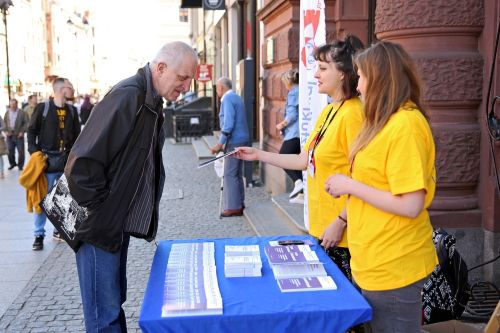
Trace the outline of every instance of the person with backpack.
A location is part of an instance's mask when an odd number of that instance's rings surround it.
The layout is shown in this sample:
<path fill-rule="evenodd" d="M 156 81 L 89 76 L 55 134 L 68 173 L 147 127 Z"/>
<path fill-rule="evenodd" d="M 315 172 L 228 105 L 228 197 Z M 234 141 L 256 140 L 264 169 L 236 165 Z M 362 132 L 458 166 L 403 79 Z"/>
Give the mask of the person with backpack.
<path fill-rule="evenodd" d="M 53 83 L 54 98 L 37 105 L 30 120 L 28 131 L 28 151 L 30 155 L 36 152 L 40 151 L 48 156 L 48 164 L 45 173 L 48 183 L 48 192 L 63 173 L 68 153 L 79 135 L 81 130 L 79 119 L 75 109 L 66 103 L 67 98 L 70 98 L 73 94 L 73 87 L 70 81 L 65 78 L 57 78 Z M 43 212 L 34 214 L 34 232 L 35 240 L 32 247 L 35 251 L 43 249 L 43 242 L 45 235 L 45 231 L 46 215 Z M 58 232 L 55 230 L 53 236 L 55 240 L 61 240 Z"/>

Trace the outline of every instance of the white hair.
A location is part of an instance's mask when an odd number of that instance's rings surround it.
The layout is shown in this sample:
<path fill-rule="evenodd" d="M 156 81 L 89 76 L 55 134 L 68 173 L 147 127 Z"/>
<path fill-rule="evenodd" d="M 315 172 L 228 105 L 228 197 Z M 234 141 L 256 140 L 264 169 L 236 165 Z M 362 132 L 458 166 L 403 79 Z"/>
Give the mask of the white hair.
<path fill-rule="evenodd" d="M 151 62 L 154 63 L 164 62 L 169 66 L 174 66 L 178 64 L 180 60 L 184 59 L 187 55 L 191 55 L 194 60 L 198 58 L 196 51 L 192 47 L 185 43 L 180 41 L 175 41 L 166 44 L 160 49 L 154 58 Z"/>
<path fill-rule="evenodd" d="M 221 84 L 227 88 L 230 89 L 232 89 L 232 81 L 227 77 L 223 77 L 225 76 L 218 78 L 217 82 Z"/>

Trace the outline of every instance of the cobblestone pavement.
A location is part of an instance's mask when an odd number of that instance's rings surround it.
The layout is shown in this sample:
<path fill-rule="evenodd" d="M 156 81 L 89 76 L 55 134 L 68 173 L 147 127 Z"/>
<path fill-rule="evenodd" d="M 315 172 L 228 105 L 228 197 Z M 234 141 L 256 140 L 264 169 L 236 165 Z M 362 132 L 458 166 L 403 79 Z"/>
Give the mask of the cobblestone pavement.
<path fill-rule="evenodd" d="M 200 169 L 196 168 L 198 162 L 191 145 L 173 145 L 167 140 L 164 150 L 164 159 L 167 177 L 164 193 L 160 207 L 160 222 L 157 240 L 170 239 L 182 239 L 255 236 L 254 232 L 243 216 L 220 220 L 218 214 L 220 180 L 211 166 Z M 74 255 L 71 249 L 65 244 L 59 244 L 20 294 L 0 319 L 0 332 L 84 332 L 83 315 Z M 140 332 L 138 321 L 143 296 L 146 286 L 155 249 L 155 244 L 133 238 L 129 247 L 128 264 L 128 299 L 124 305 L 129 332 Z M 247 189 L 246 205 L 269 199 L 263 188 Z M 184 196 L 179 200 L 179 189 Z"/>

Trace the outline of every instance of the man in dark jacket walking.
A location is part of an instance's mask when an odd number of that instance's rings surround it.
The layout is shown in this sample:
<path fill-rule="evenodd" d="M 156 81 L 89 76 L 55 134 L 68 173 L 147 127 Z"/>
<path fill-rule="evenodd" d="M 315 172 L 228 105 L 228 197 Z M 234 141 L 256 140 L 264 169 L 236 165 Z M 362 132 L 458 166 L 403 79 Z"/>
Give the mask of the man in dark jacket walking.
<path fill-rule="evenodd" d="M 77 112 L 72 107 L 66 103 L 68 97 L 73 94 L 73 87 L 70 81 L 65 78 L 57 78 L 53 83 L 53 88 L 54 94 L 52 99 L 38 104 L 35 108 L 28 127 L 28 150 L 30 154 L 40 151 L 53 154 L 59 152 L 64 156 L 66 156 L 80 133 L 80 125 Z M 35 239 L 32 248 L 34 251 L 42 250 L 44 245 L 46 217 L 44 212 L 38 213 L 34 212 L 34 235 Z M 45 174 L 48 184 L 48 190 L 52 187 L 62 175 L 64 166 L 62 162 L 60 168 L 45 169 Z M 55 240 L 61 240 L 59 233 L 54 231 L 53 236 Z"/>
<path fill-rule="evenodd" d="M 89 214 L 78 230 L 75 237 L 83 243 L 76 253 L 76 257 L 86 328 L 87 332 L 126 332 L 126 320 L 122 305 L 126 299 L 126 262 L 130 235 L 152 241 L 157 233 L 159 204 L 165 178 L 161 152 L 165 138 L 163 128 L 162 97 L 173 102 L 183 92 L 187 91 L 195 74 L 197 59 L 196 53 L 187 43 L 173 42 L 163 46 L 152 62 L 137 71 L 136 75 L 120 82 L 94 107 L 92 114 L 70 153 L 65 172 L 71 194 L 78 203 L 88 209 Z"/>

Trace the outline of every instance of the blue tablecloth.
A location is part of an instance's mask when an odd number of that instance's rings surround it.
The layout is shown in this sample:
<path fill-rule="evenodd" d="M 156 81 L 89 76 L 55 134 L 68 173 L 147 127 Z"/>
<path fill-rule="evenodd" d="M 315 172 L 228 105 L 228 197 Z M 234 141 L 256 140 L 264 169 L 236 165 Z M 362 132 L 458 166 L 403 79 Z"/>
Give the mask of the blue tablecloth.
<path fill-rule="evenodd" d="M 143 332 L 157 333 L 162 332 L 236 332 L 240 333 L 283 332 L 300 332 L 317 333 L 345 332 L 347 328 L 371 319 L 372 311 L 370 306 L 310 236 L 282 236 L 278 237 L 262 237 L 187 240 L 183 241 L 161 241 L 155 254 L 138 324 Z M 195 242 L 204 242 L 214 242 L 218 281 L 223 303 L 223 315 L 193 316 L 161 318 L 161 311 L 163 300 L 163 290 L 167 261 L 172 243 Z M 309 239 L 314 243 L 313 247 L 329 275 L 333 278 L 339 289 L 331 291 L 319 291 L 282 293 L 277 284 L 264 252 L 264 247 L 271 240 L 281 239 Z M 260 245 L 263 277 L 224 278 L 224 245 L 249 245 L 256 244 Z"/>

